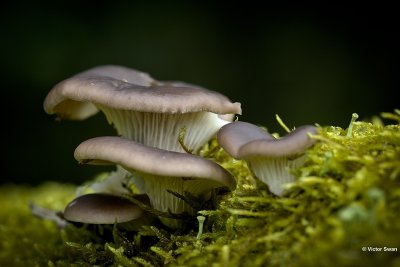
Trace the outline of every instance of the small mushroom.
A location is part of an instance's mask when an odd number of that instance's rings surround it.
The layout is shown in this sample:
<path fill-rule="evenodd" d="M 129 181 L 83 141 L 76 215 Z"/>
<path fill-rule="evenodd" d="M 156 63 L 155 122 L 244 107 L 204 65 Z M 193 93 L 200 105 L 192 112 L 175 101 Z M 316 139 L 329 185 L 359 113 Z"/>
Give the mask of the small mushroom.
<path fill-rule="evenodd" d="M 232 176 L 224 169 L 216 163 L 196 155 L 184 153 L 169 151 L 147 146 L 122 137 L 97 137 L 83 142 L 76 148 L 74 156 L 80 163 L 99 164 L 117 164 L 134 174 L 132 179 L 139 190 L 149 196 L 151 206 L 155 209 L 164 212 L 170 212 L 174 214 L 180 214 L 186 212 L 193 215 L 193 210 L 186 202 L 167 191 L 169 190 L 182 195 L 186 192 L 190 192 L 194 196 L 206 199 L 210 197 L 210 192 L 215 188 L 222 187 L 235 188 L 236 183 Z M 161 221 L 166 225 L 172 228 L 177 228 L 181 223 L 174 219 L 160 217 Z"/>
<path fill-rule="evenodd" d="M 91 224 L 109 224 L 129 222 L 130 221 L 135 220 L 141 217 L 143 213 L 142 209 L 127 199 L 121 198 L 123 197 L 108 194 L 96 193 L 79 196 L 76 198 L 67 205 L 63 212 L 63 216 L 67 221 Z M 148 202 L 146 195 L 139 195 L 134 197 L 143 202 Z"/>
<path fill-rule="evenodd" d="M 130 193 L 129 186 L 131 183 L 131 179 L 132 174 L 127 171 L 120 166 L 116 166 L 116 170 L 100 176 L 95 178 L 95 179 L 84 184 L 78 187 L 77 195 L 81 195 L 89 193 L 103 193 L 115 195 L 121 195 Z"/>
<path fill-rule="evenodd" d="M 304 159 L 303 155 L 306 149 L 313 145 L 316 141 L 308 136 L 309 133 L 316 134 L 316 126 L 307 125 L 300 127 L 281 138 L 277 139 L 267 132 L 255 125 L 245 122 L 233 122 L 222 127 L 217 135 L 218 142 L 233 158 L 245 160 L 249 165 L 255 176 L 268 185 L 271 192 L 279 196 L 283 194 L 283 184 L 293 182 L 295 177 L 290 173 L 290 169 L 298 167 L 303 164 Z"/>
<path fill-rule="evenodd" d="M 181 82 L 157 82 L 144 73 L 118 66 L 100 66 L 74 76 L 59 83 L 48 94 L 44 102 L 44 109 L 49 114 L 57 114 L 60 118 L 75 119 L 85 119 L 100 110 L 105 114 L 109 123 L 113 124 L 119 135 L 152 147 L 156 147 L 173 151 L 185 152 L 178 140 L 178 136 L 182 129 L 186 130 L 184 143 L 187 147 L 196 151 L 203 145 L 224 125 L 229 122 L 224 119 L 233 119 L 232 114 L 241 114 L 240 103 L 233 103 L 225 96 L 216 92 Z"/>

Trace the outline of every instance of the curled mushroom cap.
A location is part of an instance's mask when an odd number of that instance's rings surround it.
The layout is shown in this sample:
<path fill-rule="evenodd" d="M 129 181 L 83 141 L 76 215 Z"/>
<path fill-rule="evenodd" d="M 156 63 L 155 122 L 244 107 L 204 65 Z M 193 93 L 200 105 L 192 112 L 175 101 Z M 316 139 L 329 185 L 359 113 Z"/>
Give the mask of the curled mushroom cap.
<path fill-rule="evenodd" d="M 295 178 L 290 173 L 290 169 L 298 167 L 303 163 L 304 157 L 301 156 L 305 150 L 314 144 L 315 140 L 309 137 L 309 133 L 316 134 L 316 127 L 310 125 L 302 126 L 283 137 L 278 139 L 274 138 L 271 134 L 255 125 L 244 122 L 233 122 L 222 127 L 217 135 L 218 142 L 233 158 L 246 160 L 256 177 L 257 177 L 269 186 L 271 192 L 280 196 L 283 192 L 283 184 L 293 182 Z"/>
<path fill-rule="evenodd" d="M 95 114 L 99 111 L 89 98 L 86 94 L 90 96 L 97 87 L 93 81 L 101 81 L 100 83 L 105 85 L 108 83 L 112 84 L 113 82 L 128 83 L 144 86 L 149 86 L 155 81 L 148 74 L 135 70 L 120 66 L 106 65 L 87 70 L 57 84 L 48 94 L 44 102 L 44 108 L 47 114 L 56 114 L 61 118 L 76 120 L 83 120 Z"/>
<path fill-rule="evenodd" d="M 125 138 L 119 137 L 97 137 L 83 142 L 75 150 L 75 157 L 80 163 L 99 164 L 117 164 L 134 174 L 133 179 L 134 183 L 140 191 L 148 195 L 152 206 L 159 211 L 170 212 L 177 214 L 185 212 L 192 213 L 191 207 L 181 199 L 166 191 L 168 190 L 183 195 L 186 191 L 195 196 L 207 198 L 212 189 L 219 187 L 227 187 L 231 189 L 235 189 L 236 183 L 232 176 L 227 171 L 217 164 L 198 156 L 185 153 L 174 152 L 146 146 Z M 176 228 L 180 225 L 176 220 L 160 218 L 163 223 L 172 228 Z"/>
<path fill-rule="evenodd" d="M 137 219 L 142 216 L 143 210 L 129 200 L 113 195 L 107 194 L 96 193 L 92 194 L 88 194 L 77 197 L 67 205 L 63 213 L 63 217 L 68 221 L 92 224 L 106 224 L 123 223 Z M 139 200 L 146 202 L 148 201 L 146 196 L 143 195 L 137 196 Z"/>
<path fill-rule="evenodd" d="M 226 121 L 219 116 L 226 114 L 241 114 L 240 103 L 233 103 L 222 94 L 196 86 L 179 82 L 157 82 L 146 74 L 118 66 L 101 66 L 71 77 L 61 82 L 54 87 L 47 96 L 44 102 L 44 109 L 49 114 L 57 114 L 60 118 L 75 119 L 84 119 L 94 114 L 99 109 L 105 113 L 108 121 L 114 125 L 118 133 L 122 136 L 147 145 L 175 151 L 184 151 L 177 140 L 181 128 L 186 128 L 185 144 L 192 149 L 196 150 L 211 138 Z"/>

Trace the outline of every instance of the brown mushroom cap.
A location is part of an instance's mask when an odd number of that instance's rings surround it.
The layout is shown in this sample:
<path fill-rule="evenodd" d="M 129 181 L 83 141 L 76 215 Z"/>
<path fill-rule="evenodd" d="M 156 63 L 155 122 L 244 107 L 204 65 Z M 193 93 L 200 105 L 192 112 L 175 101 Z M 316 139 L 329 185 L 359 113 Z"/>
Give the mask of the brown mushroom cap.
<path fill-rule="evenodd" d="M 118 66 L 100 66 L 74 76 L 59 83 L 53 88 L 47 96 L 44 102 L 44 109 L 49 114 L 56 114 L 62 118 L 80 120 L 89 117 L 97 112 L 96 106 L 98 105 L 121 110 L 132 110 L 144 112 L 163 113 L 186 113 L 203 111 L 207 111 L 219 114 L 241 114 L 240 103 L 231 103 L 228 98 L 216 92 L 208 90 L 203 88 L 190 86 L 183 83 L 176 82 L 164 85 L 158 85 L 151 77 L 144 73 Z"/>
<path fill-rule="evenodd" d="M 128 200 L 118 196 L 98 193 L 88 194 L 77 197 L 66 206 L 63 215 L 66 220 L 74 222 L 93 224 L 110 224 L 128 222 L 137 219 L 143 214 L 143 210 Z M 141 201 L 148 202 L 147 198 L 144 194 L 140 196 L 136 196 Z"/>

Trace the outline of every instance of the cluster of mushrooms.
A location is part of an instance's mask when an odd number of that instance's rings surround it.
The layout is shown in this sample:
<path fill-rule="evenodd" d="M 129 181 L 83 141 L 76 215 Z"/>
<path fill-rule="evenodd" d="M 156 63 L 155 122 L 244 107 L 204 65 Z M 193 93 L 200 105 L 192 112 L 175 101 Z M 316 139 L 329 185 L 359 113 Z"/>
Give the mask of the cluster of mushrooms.
<path fill-rule="evenodd" d="M 232 122 L 236 115 L 242 112 L 240 103 L 233 103 L 226 97 L 216 92 L 183 82 L 167 81 L 157 81 L 145 73 L 119 66 L 98 66 L 78 74 L 59 83 L 50 91 L 44 102 L 44 109 L 49 114 L 56 114 L 60 119 L 83 120 L 95 114 L 100 110 L 104 113 L 109 123 L 115 127 L 118 136 L 96 137 L 82 142 L 76 149 L 74 155 L 77 162 L 85 164 L 114 164 L 116 168 L 105 181 L 93 185 L 94 193 L 81 195 L 68 204 L 63 213 L 64 218 L 69 221 L 96 224 L 108 224 L 129 222 L 140 217 L 143 211 L 131 201 L 121 196 L 129 192 L 124 184 L 133 183 L 142 195 L 135 196 L 141 201 L 147 203 L 155 210 L 171 214 L 196 213 L 191 206 L 178 196 L 187 193 L 200 199 L 207 200 L 215 188 L 224 187 L 234 191 L 236 184 L 234 177 L 217 163 L 197 155 L 198 150 L 216 135 L 220 146 L 234 158 L 246 161 L 256 177 L 268 185 L 271 192 L 279 196 L 283 191 L 283 184 L 295 181 L 289 169 L 302 164 L 301 154 L 315 142 L 307 134 L 316 132 L 315 126 L 303 126 L 278 139 L 256 125 L 240 121 Z M 181 222 L 178 218 L 159 217 L 160 221 L 169 228 L 175 229 L 181 226 Z"/>

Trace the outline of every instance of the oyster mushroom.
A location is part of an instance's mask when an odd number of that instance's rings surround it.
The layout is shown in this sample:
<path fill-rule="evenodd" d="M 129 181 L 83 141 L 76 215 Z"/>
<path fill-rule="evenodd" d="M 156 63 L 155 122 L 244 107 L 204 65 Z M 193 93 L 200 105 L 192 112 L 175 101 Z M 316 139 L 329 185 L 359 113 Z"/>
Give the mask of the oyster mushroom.
<path fill-rule="evenodd" d="M 115 195 L 120 195 L 132 193 L 131 192 L 128 186 L 132 184 L 131 179 L 132 174 L 127 171 L 120 166 L 116 166 L 116 170 L 110 172 L 105 175 L 102 175 L 93 180 L 86 183 L 78 187 L 77 191 L 77 195 L 81 195 L 89 193 L 103 193 Z"/>
<path fill-rule="evenodd" d="M 192 195 L 206 199 L 210 197 L 210 192 L 215 188 L 222 187 L 235 188 L 236 183 L 232 176 L 224 169 L 216 163 L 196 155 L 184 153 L 169 151 L 147 146 L 122 137 L 98 137 L 82 142 L 76 149 L 74 155 L 77 160 L 81 163 L 98 164 L 117 164 L 134 174 L 133 179 L 134 183 L 140 191 L 148 195 L 151 204 L 154 209 L 164 212 L 170 212 L 174 214 L 180 214 L 186 212 L 193 215 L 193 210 L 186 202 L 167 191 L 169 190 L 182 195 L 186 192 L 190 192 Z M 178 220 L 160 217 L 160 220 L 166 225 L 172 228 L 176 228 L 181 224 Z"/>
<path fill-rule="evenodd" d="M 88 102 L 79 96 L 79 91 L 85 92 L 85 86 L 96 86 L 90 82 L 94 79 L 103 79 L 107 82 L 119 81 L 143 86 L 149 86 L 155 81 L 148 74 L 121 66 L 107 65 L 104 66 L 96 67 L 77 74 L 72 77 L 57 84 L 47 95 L 44 102 L 44 110 L 49 114 L 56 114 L 60 119 L 83 120 L 96 114 L 99 110 L 94 103 Z M 75 89 L 76 94 L 72 93 Z M 70 97 L 71 94 L 76 96 Z M 88 83 L 84 84 L 86 80 Z"/>
<path fill-rule="evenodd" d="M 233 158 L 238 159 L 245 160 L 256 177 L 268 185 L 271 192 L 279 196 L 283 194 L 283 184 L 293 182 L 295 177 L 290 173 L 290 169 L 298 167 L 303 164 L 304 159 L 303 155 L 306 149 L 315 143 L 314 139 L 309 138 L 309 133 L 316 133 L 316 127 L 309 125 L 300 127 L 281 138 L 277 139 L 267 132 L 255 125 L 245 122 L 233 122 L 222 127 L 217 135 L 218 142 Z"/>
<path fill-rule="evenodd" d="M 240 103 L 233 103 L 226 97 L 216 92 L 181 82 L 157 82 L 146 74 L 120 66 L 100 66 L 76 75 L 57 84 L 49 93 L 44 102 L 44 109 L 49 114 L 56 114 L 61 118 L 80 120 L 88 117 L 100 110 L 105 114 L 109 123 L 113 124 L 119 135 L 146 145 L 172 151 L 184 152 L 184 149 L 178 141 L 178 137 L 182 129 L 186 130 L 184 143 L 187 147 L 196 151 L 210 139 L 219 129 L 233 118 L 232 114 L 241 114 Z"/>
<path fill-rule="evenodd" d="M 91 224 L 110 224 L 127 222 L 138 219 L 142 216 L 143 210 L 132 202 L 119 196 L 99 193 L 93 193 L 80 196 L 71 201 L 64 209 L 63 216 L 67 221 Z M 143 195 L 139 195 L 134 197 L 143 202 L 148 202 L 147 196 Z"/>

